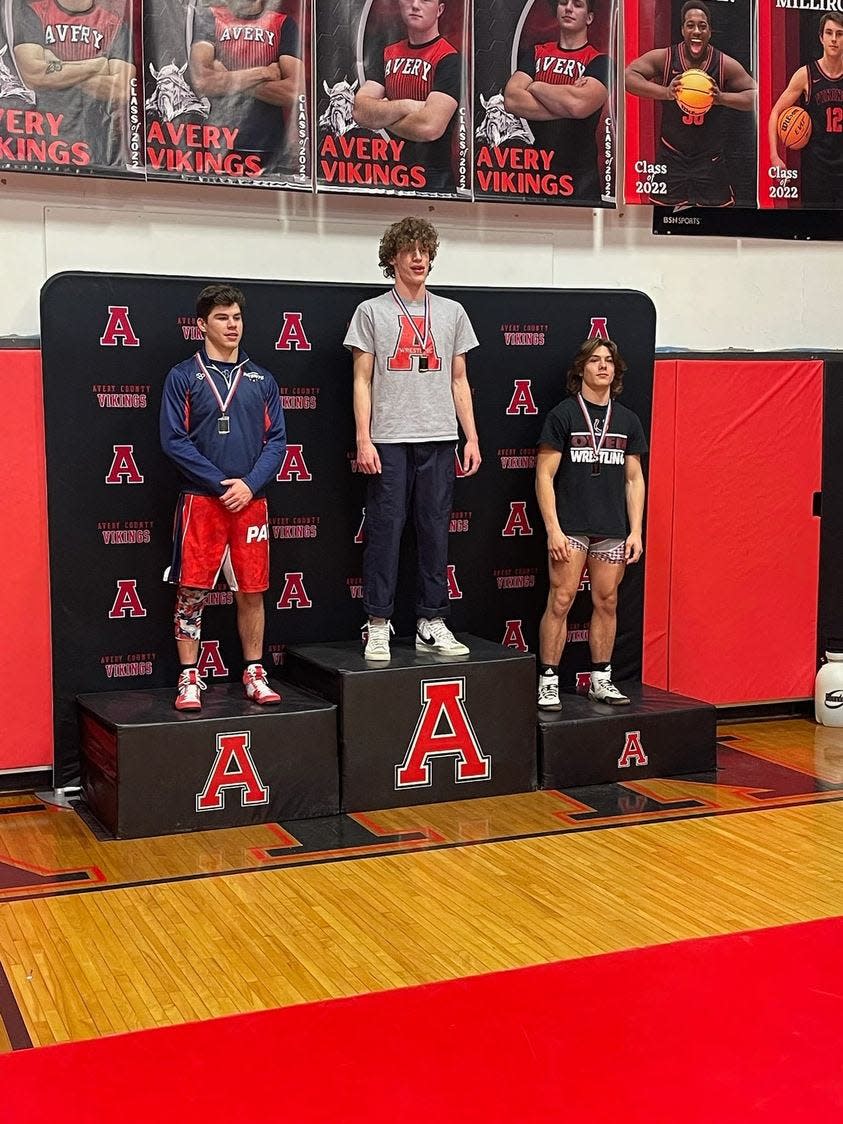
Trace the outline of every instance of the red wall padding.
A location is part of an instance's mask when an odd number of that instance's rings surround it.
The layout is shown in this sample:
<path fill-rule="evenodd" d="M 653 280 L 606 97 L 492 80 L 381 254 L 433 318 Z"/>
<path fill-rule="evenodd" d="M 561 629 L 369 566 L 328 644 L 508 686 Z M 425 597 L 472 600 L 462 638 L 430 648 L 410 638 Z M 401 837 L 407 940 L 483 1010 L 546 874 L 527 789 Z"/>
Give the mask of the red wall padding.
<path fill-rule="evenodd" d="M 0 741 L 0 770 L 52 765 L 53 755 L 49 587 L 43 409 L 40 352 L 32 350 L 0 350 L 0 385 L 5 408 L 0 411 L 0 477 L 3 488 L 5 518 L 0 523 L 0 553 L 4 574 L 0 589 L 0 618 L 4 630 L 0 647 L 0 678 L 5 690 L 7 719 L 4 736 Z"/>
<path fill-rule="evenodd" d="M 696 359 L 659 362 L 656 369 L 647 546 L 649 553 L 645 608 L 644 680 L 716 704 L 746 703 L 807 697 L 812 693 L 816 650 L 819 520 L 812 515 L 813 493 L 821 489 L 822 361 L 729 361 Z"/>

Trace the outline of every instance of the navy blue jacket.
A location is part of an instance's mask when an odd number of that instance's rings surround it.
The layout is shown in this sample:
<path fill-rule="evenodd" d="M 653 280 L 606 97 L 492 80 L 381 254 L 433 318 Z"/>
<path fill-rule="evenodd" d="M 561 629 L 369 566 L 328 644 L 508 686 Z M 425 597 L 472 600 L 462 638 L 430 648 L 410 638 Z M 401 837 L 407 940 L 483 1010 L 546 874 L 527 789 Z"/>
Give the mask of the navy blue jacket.
<path fill-rule="evenodd" d="M 271 373 L 251 361 L 241 348 L 233 375 L 242 365 L 242 373 L 235 395 L 226 412 L 231 422 L 228 434 L 219 434 L 220 408 L 195 355 L 171 368 L 165 383 L 160 412 L 160 436 L 163 450 L 179 469 L 185 481 L 185 492 L 219 497 L 226 489 L 221 480 L 241 478 L 257 497 L 279 470 L 286 451 L 285 423 L 277 384 Z M 202 350 L 202 360 L 223 401 L 229 392 L 225 380 Z"/>

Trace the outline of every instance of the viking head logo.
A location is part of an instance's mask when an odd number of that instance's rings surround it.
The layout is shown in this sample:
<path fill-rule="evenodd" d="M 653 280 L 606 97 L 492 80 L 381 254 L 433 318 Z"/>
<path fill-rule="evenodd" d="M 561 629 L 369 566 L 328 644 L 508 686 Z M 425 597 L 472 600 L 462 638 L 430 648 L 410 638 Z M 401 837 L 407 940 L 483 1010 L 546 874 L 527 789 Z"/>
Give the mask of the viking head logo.
<path fill-rule="evenodd" d="M 527 122 L 510 113 L 505 109 L 503 92 L 499 92 L 486 99 L 480 94 L 480 102 L 486 114 L 476 130 L 476 139 L 495 148 L 505 141 L 520 140 L 531 146 L 534 142 L 534 136 Z"/>
<path fill-rule="evenodd" d="M 179 68 L 174 62 L 165 65 L 158 70 L 150 62 L 149 69 L 156 83 L 156 87 L 145 103 L 146 109 L 158 115 L 162 121 L 169 122 L 182 115 L 189 113 L 194 113 L 206 118 L 210 110 L 210 103 L 207 97 L 198 98 L 184 77 L 187 61 Z"/>
<path fill-rule="evenodd" d="M 323 86 L 329 100 L 326 108 L 319 118 L 318 122 L 319 126 L 336 136 L 341 136 L 358 126 L 353 117 L 354 94 L 358 84 L 357 80 L 351 85 L 344 79 L 330 86 L 323 80 Z"/>
<path fill-rule="evenodd" d="M 26 101 L 29 105 L 34 105 L 36 101 L 35 93 L 25 86 L 6 64 L 4 57 L 8 50 L 8 43 L 0 51 L 0 98 L 16 98 Z"/>

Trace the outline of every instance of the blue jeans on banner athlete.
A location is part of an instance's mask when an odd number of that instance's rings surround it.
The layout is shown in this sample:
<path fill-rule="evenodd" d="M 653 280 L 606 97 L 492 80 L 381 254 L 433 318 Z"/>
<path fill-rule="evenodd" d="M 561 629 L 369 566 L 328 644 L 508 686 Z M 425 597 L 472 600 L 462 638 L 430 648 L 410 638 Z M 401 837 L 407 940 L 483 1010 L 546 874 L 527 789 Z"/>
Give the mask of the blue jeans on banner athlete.
<path fill-rule="evenodd" d="M 366 509 L 363 572 L 364 609 L 370 617 L 389 618 L 393 615 L 402 531 L 412 508 L 416 533 L 418 564 L 415 616 L 429 619 L 448 616 L 450 610 L 447 581 L 448 541 L 455 473 L 455 449 L 453 441 L 424 443 L 376 444 L 381 463 L 381 472 L 369 477 Z"/>

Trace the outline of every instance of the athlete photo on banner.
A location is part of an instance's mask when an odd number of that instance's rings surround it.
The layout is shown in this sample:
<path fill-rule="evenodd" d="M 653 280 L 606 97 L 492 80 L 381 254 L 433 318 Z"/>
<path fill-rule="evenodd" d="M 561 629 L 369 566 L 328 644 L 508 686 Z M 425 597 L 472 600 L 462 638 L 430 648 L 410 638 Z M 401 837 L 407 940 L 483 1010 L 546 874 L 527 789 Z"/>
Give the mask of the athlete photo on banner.
<path fill-rule="evenodd" d="M 370 192 L 471 199 L 470 129 L 468 124 L 470 40 L 466 0 L 321 0 L 316 6 L 316 106 L 318 113 L 316 179 L 318 191 Z"/>
<path fill-rule="evenodd" d="M 487 0 L 476 0 L 474 11 L 474 190 L 476 199 L 608 207 L 615 203 L 615 127 L 614 60 L 616 53 L 618 8 L 614 0 Z"/>
<path fill-rule="evenodd" d="M 115 176 L 144 174 L 140 110 L 140 40 L 135 27 L 139 9 L 129 0 L 6 0 L 0 25 L 0 169 Z"/>
<path fill-rule="evenodd" d="M 656 0 L 645 8 L 635 0 L 624 0 L 626 70 L 624 76 L 626 94 L 625 201 L 675 208 L 700 207 L 756 207 L 756 85 L 754 0 L 740 0 L 727 4 L 713 0 Z"/>
<path fill-rule="evenodd" d="M 312 190 L 308 93 L 309 5 L 303 0 L 145 0 L 144 15 L 146 163 L 149 178 Z"/>
<path fill-rule="evenodd" d="M 791 208 L 833 210 L 843 208 L 843 13 L 831 2 L 812 3 L 810 11 L 796 10 L 796 5 L 779 8 L 774 0 L 761 0 L 759 15 L 759 156 L 758 194 L 760 208 Z"/>

